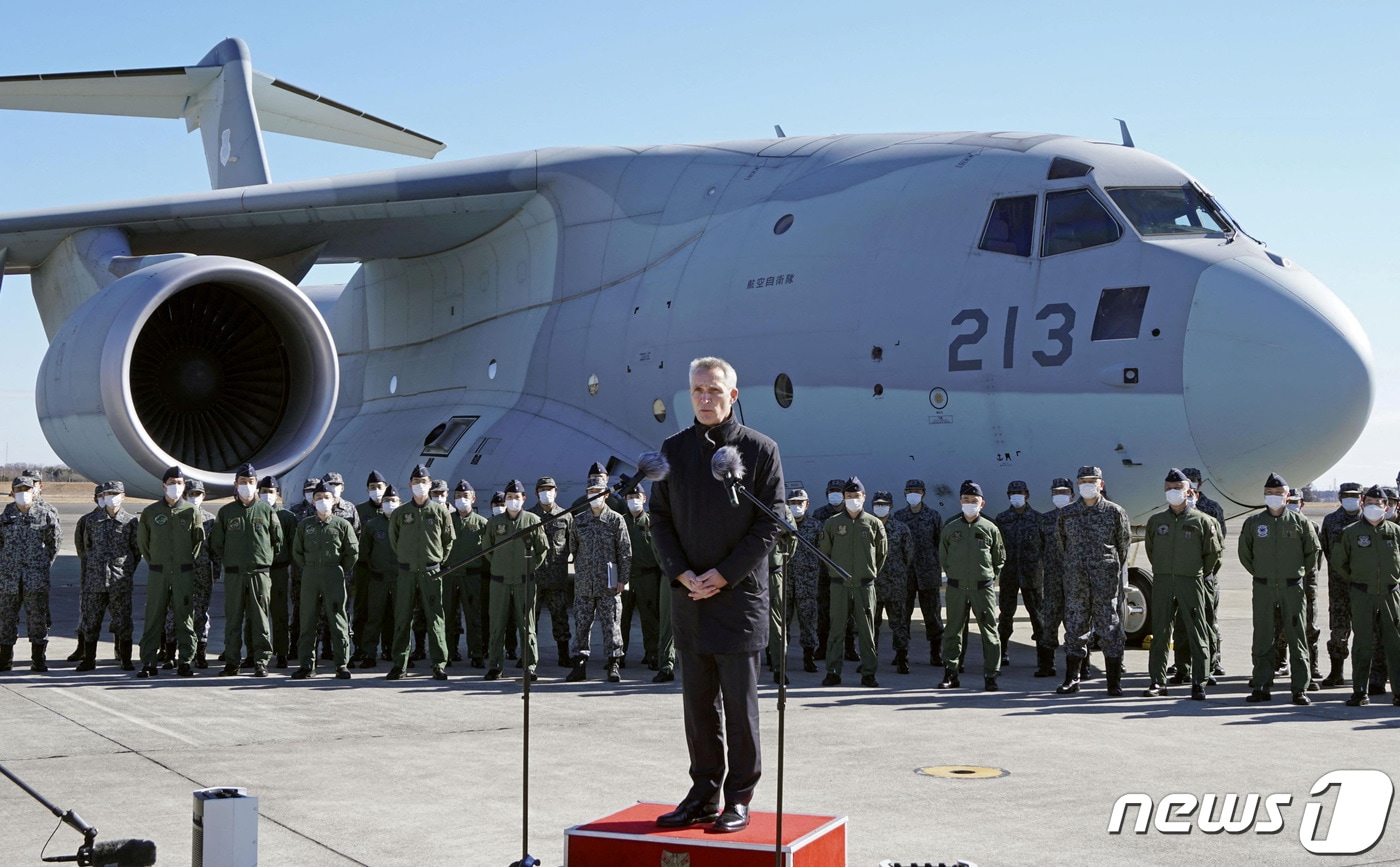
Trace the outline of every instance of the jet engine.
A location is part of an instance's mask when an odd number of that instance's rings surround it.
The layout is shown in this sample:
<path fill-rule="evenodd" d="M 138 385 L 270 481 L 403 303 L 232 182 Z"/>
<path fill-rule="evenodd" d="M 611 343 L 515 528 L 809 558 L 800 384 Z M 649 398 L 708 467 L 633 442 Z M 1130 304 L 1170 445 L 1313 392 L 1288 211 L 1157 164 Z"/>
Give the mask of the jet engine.
<path fill-rule="evenodd" d="M 67 464 L 93 480 L 122 479 L 130 492 L 158 497 L 163 470 L 173 464 L 212 487 L 211 496 L 231 490 L 236 466 L 250 460 L 261 474 L 281 475 L 303 461 L 326 431 L 335 409 L 339 380 L 336 348 L 328 327 L 312 302 L 286 279 L 259 264 L 224 256 L 191 256 L 155 263 L 114 281 L 78 307 L 55 334 L 40 370 L 36 395 L 39 419 L 49 443 Z"/>

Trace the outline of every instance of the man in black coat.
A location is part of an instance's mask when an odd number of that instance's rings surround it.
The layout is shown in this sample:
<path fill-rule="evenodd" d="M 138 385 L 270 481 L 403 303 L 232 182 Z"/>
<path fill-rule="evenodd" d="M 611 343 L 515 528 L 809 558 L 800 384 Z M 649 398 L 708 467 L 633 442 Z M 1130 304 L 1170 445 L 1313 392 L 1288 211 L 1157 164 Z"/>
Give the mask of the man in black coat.
<path fill-rule="evenodd" d="M 677 809 L 658 818 L 661 827 L 681 827 L 713 821 L 715 831 L 738 831 L 748 826 L 748 807 L 761 772 L 757 686 L 761 650 L 767 645 L 769 612 L 767 560 L 781 527 L 775 517 L 742 497 L 737 508 L 730 505 L 726 484 L 714 478 L 710 463 L 717 449 L 730 444 L 738 449 L 745 470 L 744 484 L 763 503 L 778 509 L 785 501 L 779 448 L 771 439 L 736 422 L 731 407 L 738 394 L 735 369 L 721 359 L 706 356 L 690 364 L 690 393 L 696 421 L 693 426 L 668 438 L 661 448 L 670 465 L 669 477 L 654 484 L 651 505 L 654 544 L 671 587 L 674 636 L 682 670 L 684 710 L 692 787 Z M 722 814 L 717 807 L 721 791 L 726 803 Z"/>

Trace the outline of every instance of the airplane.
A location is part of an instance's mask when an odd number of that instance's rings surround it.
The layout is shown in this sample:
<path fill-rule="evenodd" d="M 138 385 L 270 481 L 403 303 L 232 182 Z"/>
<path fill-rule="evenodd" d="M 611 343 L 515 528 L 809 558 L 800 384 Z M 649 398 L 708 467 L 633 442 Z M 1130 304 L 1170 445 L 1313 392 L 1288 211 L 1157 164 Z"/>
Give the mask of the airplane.
<path fill-rule="evenodd" d="M 181 118 L 202 136 L 213 192 L 0 215 L 0 258 L 6 274 L 28 274 L 49 342 L 35 396 L 42 427 L 55 453 L 87 478 L 121 478 L 134 493 L 158 497 L 161 470 L 174 463 L 218 493 L 232 490 L 232 469 L 245 460 L 289 482 L 334 469 L 353 481 L 376 469 L 399 482 L 421 461 L 437 476 L 498 490 L 507 479 L 554 475 L 565 496 L 581 489 L 593 460 L 626 471 L 636 455 L 692 423 L 686 369 L 692 357 L 718 354 L 738 368 L 741 419 L 779 442 L 788 486 L 822 490 L 827 478 L 859 475 L 873 490 L 923 478 L 938 509 L 954 510 L 961 480 L 979 480 L 994 511 L 1007 482 L 1023 478 L 1047 507 L 1050 480 L 1086 464 L 1103 466 L 1108 493 L 1139 524 L 1160 508 L 1166 469 L 1195 464 L 1234 514 L 1256 506 L 1269 471 L 1305 483 L 1345 454 L 1367 422 L 1375 396 L 1371 346 L 1356 316 L 1315 276 L 1248 235 L 1201 183 L 1173 164 L 1135 147 L 1124 123 L 1120 142 L 1008 131 L 795 136 L 685 146 L 552 148 L 323 179 L 271 183 L 262 141 L 264 130 L 431 158 L 443 143 L 253 70 L 247 45 L 228 38 L 194 66 L 0 77 L 0 108 Z M 316 262 L 360 264 L 345 286 L 297 287 Z M 1302 406 L 1323 424 L 1301 432 L 1287 421 Z"/>

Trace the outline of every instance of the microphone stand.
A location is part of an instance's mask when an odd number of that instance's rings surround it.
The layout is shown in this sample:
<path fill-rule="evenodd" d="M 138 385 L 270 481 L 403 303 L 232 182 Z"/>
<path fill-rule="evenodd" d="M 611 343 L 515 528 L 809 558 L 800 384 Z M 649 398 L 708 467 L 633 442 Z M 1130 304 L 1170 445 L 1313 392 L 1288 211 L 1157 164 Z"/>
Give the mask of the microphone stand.
<path fill-rule="evenodd" d="M 787 628 L 786 609 L 786 598 L 790 588 L 784 586 L 784 603 L 779 613 L 779 630 L 782 652 L 776 665 L 778 688 L 778 755 L 777 804 L 775 850 L 775 867 L 782 867 L 782 834 L 785 733 Z M 835 574 L 847 581 L 853 577 L 821 551 L 819 547 L 806 538 L 781 514 L 759 499 L 743 485 L 739 478 L 732 476 L 722 480 L 732 492 L 744 498 L 770 515 L 822 561 Z"/>
<path fill-rule="evenodd" d="M 91 867 L 93 863 L 93 851 L 99 829 L 88 824 L 73 810 L 66 811 L 52 803 L 2 765 L 0 765 L 0 772 L 66 824 L 84 836 L 84 841 L 74 856 L 42 857 L 43 862 L 75 862 L 82 867 Z"/>

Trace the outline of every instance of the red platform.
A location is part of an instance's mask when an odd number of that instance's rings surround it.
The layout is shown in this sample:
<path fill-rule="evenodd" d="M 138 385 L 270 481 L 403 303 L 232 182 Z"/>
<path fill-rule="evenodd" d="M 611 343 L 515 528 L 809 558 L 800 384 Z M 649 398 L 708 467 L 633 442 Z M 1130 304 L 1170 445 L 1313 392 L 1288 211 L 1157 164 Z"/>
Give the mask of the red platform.
<path fill-rule="evenodd" d="M 565 867 L 755 867 L 773 867 L 777 813 L 752 811 L 748 828 L 741 832 L 723 834 L 709 833 L 707 824 L 680 829 L 658 829 L 655 818 L 675 807 L 669 804 L 642 803 L 565 831 Z M 844 867 L 846 863 L 846 817 L 783 813 L 783 867 Z"/>

